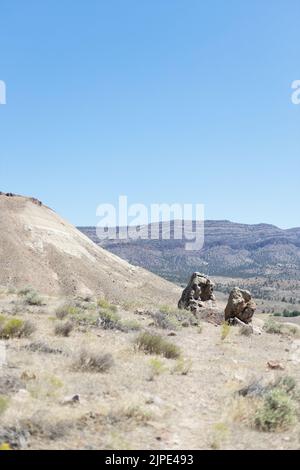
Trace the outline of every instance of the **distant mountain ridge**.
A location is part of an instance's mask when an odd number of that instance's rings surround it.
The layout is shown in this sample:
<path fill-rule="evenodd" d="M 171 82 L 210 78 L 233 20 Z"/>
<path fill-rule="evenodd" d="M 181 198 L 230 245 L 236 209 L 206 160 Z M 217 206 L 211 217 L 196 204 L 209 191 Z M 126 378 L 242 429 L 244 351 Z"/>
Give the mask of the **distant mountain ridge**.
<path fill-rule="evenodd" d="M 282 229 L 270 224 L 260 224 L 252 225 L 236 223 L 225 220 L 216 221 L 208 220 L 204 222 L 205 241 L 203 249 L 199 251 L 185 251 L 185 240 L 172 240 L 175 225 L 182 221 L 171 221 L 171 240 L 165 240 L 98 240 L 95 227 L 78 227 L 82 232 L 91 238 L 94 242 L 135 265 L 141 266 L 172 281 L 184 283 L 192 271 L 204 271 L 207 275 L 237 277 L 246 277 L 267 276 L 274 279 L 300 279 L 300 228 Z M 169 223 L 163 222 L 158 225 L 160 235 L 168 229 Z M 155 224 L 141 227 L 141 231 L 149 231 Z"/>

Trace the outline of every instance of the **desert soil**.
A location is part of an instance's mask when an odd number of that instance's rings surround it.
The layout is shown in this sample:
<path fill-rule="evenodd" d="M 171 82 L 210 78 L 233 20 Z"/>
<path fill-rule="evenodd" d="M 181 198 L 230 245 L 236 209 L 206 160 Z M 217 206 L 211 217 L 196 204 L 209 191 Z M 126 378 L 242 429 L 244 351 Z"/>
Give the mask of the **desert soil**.
<path fill-rule="evenodd" d="M 0 370 L 0 395 L 8 400 L 8 406 L 1 416 L 0 435 L 18 448 L 35 449 L 298 449 L 300 445 L 300 430 L 298 418 L 288 429 L 274 432 L 262 432 L 255 429 L 252 420 L 256 399 L 238 396 L 237 392 L 254 381 L 268 384 L 283 376 L 292 376 L 300 386 L 300 341 L 295 334 L 267 334 L 242 336 L 238 327 L 231 327 L 226 339 L 221 339 L 222 327 L 207 323 L 197 326 L 179 327 L 171 333 L 154 325 L 147 309 L 119 304 L 118 311 L 121 318 L 138 322 L 141 330 L 159 334 L 180 347 L 183 359 L 170 359 L 146 354 L 135 347 L 135 340 L 140 332 L 108 330 L 78 322 L 68 338 L 55 336 L 54 327 L 57 322 L 55 310 L 66 299 L 43 296 L 44 306 L 28 306 L 21 295 L 3 289 L 0 298 L 0 311 L 10 318 L 28 319 L 36 325 L 36 331 L 28 338 L 11 338 L 1 342 L 6 348 L 7 362 Z M 74 371 L 72 365 L 82 347 L 96 352 L 111 353 L 115 364 L 104 373 Z M 31 351 L 28 347 L 38 342 L 60 352 Z M 80 401 L 73 404 L 64 404 L 65 397 L 80 394 Z M 272 370 L 267 366 L 268 361 L 279 362 L 284 370 Z M 94 311 L 93 300 L 88 300 L 84 312 Z M 261 328 L 263 321 L 257 317 L 255 324 Z M 154 357 L 160 367 L 152 366 Z"/>

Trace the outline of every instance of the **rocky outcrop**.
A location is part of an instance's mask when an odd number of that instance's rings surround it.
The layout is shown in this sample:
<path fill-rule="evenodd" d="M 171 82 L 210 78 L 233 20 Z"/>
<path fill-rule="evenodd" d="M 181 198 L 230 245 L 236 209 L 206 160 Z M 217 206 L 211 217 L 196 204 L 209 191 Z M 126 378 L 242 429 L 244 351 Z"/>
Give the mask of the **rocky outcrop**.
<path fill-rule="evenodd" d="M 213 293 L 214 287 L 214 283 L 205 275 L 197 272 L 193 273 L 189 282 L 187 286 L 183 291 L 182 295 L 178 303 L 178 309 L 187 309 L 195 312 L 199 310 L 204 307 L 213 307 L 215 302 L 215 297 Z"/>
<path fill-rule="evenodd" d="M 250 292 L 246 290 L 243 290 L 237 287 L 235 287 L 230 293 L 227 305 L 225 309 L 225 321 L 230 321 L 230 319 L 238 318 L 238 319 L 247 324 L 251 322 L 254 313 L 256 309 L 256 305 L 251 296 Z"/>
<path fill-rule="evenodd" d="M 4 196 L 12 198 L 17 197 L 23 197 L 17 194 L 8 192 L 9 193 L 1 192 L 0 190 L 0 196 Z M 39 206 L 42 206 L 42 202 L 36 198 L 32 197 L 27 198 L 33 203 Z"/>

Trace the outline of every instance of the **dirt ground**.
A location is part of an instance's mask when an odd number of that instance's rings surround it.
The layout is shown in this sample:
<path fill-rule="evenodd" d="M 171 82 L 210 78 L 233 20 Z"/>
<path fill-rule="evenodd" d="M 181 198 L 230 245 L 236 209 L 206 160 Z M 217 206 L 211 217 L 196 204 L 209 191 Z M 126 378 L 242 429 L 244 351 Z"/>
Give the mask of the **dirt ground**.
<path fill-rule="evenodd" d="M 89 323 L 88 319 L 98 315 L 94 300 L 88 299 L 79 303 L 80 307 L 62 320 L 55 318 L 58 306 L 70 300 L 44 296 L 42 305 L 27 305 L 25 296 L 2 289 L 0 297 L 0 312 L 4 318 L 30 320 L 37 328 L 29 337 L 4 339 L 0 343 L 6 351 L 6 362 L 0 369 L 0 445 L 6 443 L 13 448 L 36 449 L 300 449 L 300 431 L 298 411 L 289 427 L 270 432 L 262 432 L 253 426 L 253 417 L 260 398 L 241 397 L 237 392 L 253 382 L 267 384 L 273 383 L 281 377 L 290 376 L 300 385 L 300 347 L 299 330 L 283 334 L 263 333 L 249 336 L 242 335 L 238 327 L 224 327 L 202 322 L 196 326 L 180 320 L 176 327 L 163 329 L 153 321 L 152 311 L 131 305 L 119 305 L 117 315 L 129 326 L 128 330 L 108 329 Z M 181 358 L 173 359 L 148 354 L 136 348 L 135 341 L 142 331 L 158 334 L 180 348 Z M 112 355 L 114 364 L 104 373 L 73 370 L 81 349 Z M 70 317 L 74 327 L 69 337 L 57 336 L 54 332 L 56 323 L 64 322 Z M 268 362 L 281 365 L 279 370 L 270 369 Z M 262 327 L 265 318 L 255 320 L 256 327 Z M 79 394 L 79 401 L 70 402 L 69 396 Z M 167 311 L 167 306 L 159 306 L 163 311 Z"/>

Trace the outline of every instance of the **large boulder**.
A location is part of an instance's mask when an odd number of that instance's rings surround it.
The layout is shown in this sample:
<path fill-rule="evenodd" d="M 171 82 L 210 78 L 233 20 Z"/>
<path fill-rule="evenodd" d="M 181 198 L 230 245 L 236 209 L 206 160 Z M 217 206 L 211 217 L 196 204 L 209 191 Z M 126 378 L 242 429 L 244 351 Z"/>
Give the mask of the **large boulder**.
<path fill-rule="evenodd" d="M 178 303 L 178 309 L 187 309 L 196 312 L 205 307 L 213 307 L 215 304 L 215 297 L 213 293 L 214 287 L 214 283 L 205 275 L 197 272 L 193 273 L 187 286 L 183 291 L 182 295 Z"/>
<path fill-rule="evenodd" d="M 227 305 L 225 309 L 225 321 L 230 321 L 230 319 L 237 318 L 243 322 L 247 324 L 251 322 L 254 313 L 256 309 L 256 303 L 252 299 L 250 292 L 246 290 L 243 290 L 237 287 L 235 287 L 230 293 Z"/>

